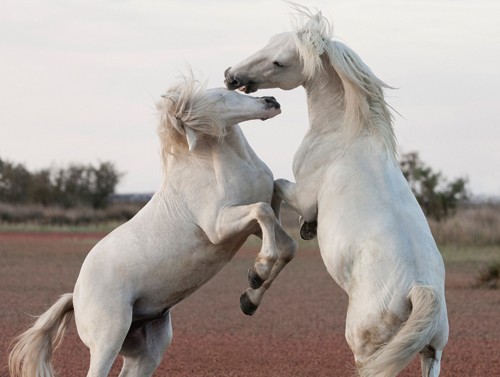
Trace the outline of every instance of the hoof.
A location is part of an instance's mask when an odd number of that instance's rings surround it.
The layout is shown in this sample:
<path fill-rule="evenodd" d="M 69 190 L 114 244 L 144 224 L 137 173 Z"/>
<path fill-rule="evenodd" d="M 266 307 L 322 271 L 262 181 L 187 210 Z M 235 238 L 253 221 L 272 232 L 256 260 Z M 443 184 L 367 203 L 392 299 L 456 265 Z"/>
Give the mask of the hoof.
<path fill-rule="evenodd" d="M 251 302 L 246 292 L 241 295 L 240 300 L 240 307 L 242 311 L 244 314 L 249 316 L 253 315 L 256 311 L 258 307 L 258 306 Z"/>
<path fill-rule="evenodd" d="M 258 274 L 255 270 L 255 268 L 250 268 L 248 272 L 248 278 L 249 284 L 252 289 L 257 289 L 261 287 L 264 282 L 264 281 Z"/>
<path fill-rule="evenodd" d="M 311 222 L 304 222 L 301 227 L 300 231 L 300 235 L 302 239 L 307 240 L 311 240 L 315 238 L 317 234 L 317 221 L 313 221 Z"/>

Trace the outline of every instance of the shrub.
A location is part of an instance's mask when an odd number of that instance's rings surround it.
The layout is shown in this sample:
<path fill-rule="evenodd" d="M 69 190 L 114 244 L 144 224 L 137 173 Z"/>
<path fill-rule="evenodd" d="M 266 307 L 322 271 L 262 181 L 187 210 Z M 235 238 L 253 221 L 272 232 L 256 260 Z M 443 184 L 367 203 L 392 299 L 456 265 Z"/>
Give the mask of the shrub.
<path fill-rule="evenodd" d="M 400 164 L 403 174 L 408 181 L 413 192 L 416 198 L 426 215 L 439 221 L 454 212 L 458 205 L 463 202 L 468 198 L 466 178 L 458 178 L 450 182 L 444 177 L 441 172 L 435 172 L 420 160 L 417 152 L 410 152 L 412 153 L 403 154 L 400 161 Z"/>
<path fill-rule="evenodd" d="M 478 287 L 484 287 L 494 289 L 500 288 L 500 262 L 493 262 L 480 270 L 476 280 Z"/>

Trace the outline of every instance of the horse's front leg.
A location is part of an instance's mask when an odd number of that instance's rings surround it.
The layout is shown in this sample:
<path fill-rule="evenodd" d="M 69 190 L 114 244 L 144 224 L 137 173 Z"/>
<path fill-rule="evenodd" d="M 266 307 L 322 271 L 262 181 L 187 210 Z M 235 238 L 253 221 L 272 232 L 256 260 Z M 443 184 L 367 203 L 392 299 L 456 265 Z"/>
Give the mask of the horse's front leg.
<path fill-rule="evenodd" d="M 300 221 L 300 236 L 305 240 L 311 240 L 315 238 L 317 233 L 317 204 L 315 199 L 309 197 L 307 192 L 300 196 L 298 195 L 297 184 L 296 184 L 284 179 L 279 179 L 274 182 L 274 201 L 279 202 L 280 200 L 284 201 L 294 209 L 300 216 L 299 223 Z"/>
<path fill-rule="evenodd" d="M 295 255 L 297 248 L 297 244 L 282 228 L 280 224 L 276 221 L 275 228 L 276 243 L 278 252 L 278 258 L 272 268 L 269 278 L 265 280 L 261 286 L 257 289 L 248 288 L 240 298 L 240 305 L 241 309 L 245 314 L 250 315 L 254 314 L 254 313 L 260 304 L 264 294 L 269 288 L 274 280 L 288 262 L 292 260 Z"/>
<path fill-rule="evenodd" d="M 259 288 L 265 280 L 269 278 L 272 268 L 278 258 L 278 254 L 275 237 L 275 225 L 277 221 L 276 217 L 270 205 L 266 203 L 260 202 L 255 204 L 226 207 L 220 210 L 216 225 L 216 232 L 218 241 L 222 241 L 235 235 L 250 231 L 257 231 L 257 224 L 260 228 L 260 233 L 262 240 L 262 247 L 256 258 L 255 264 L 249 271 L 249 278 L 250 286 L 255 289 Z"/>
<path fill-rule="evenodd" d="M 266 202 L 241 206 L 227 207 L 220 211 L 217 221 L 216 231 L 218 240 L 222 240 L 243 232 L 247 231 L 257 223 L 261 229 L 256 231 L 258 235 L 262 240 L 262 246 L 254 265 L 249 271 L 248 275 L 250 287 L 241 297 L 240 302 L 242 311 L 249 316 L 255 312 L 261 301 L 264 293 L 281 270 L 294 257 L 297 247 L 296 242 L 283 231 L 275 215 L 280 213 L 274 211 Z"/>

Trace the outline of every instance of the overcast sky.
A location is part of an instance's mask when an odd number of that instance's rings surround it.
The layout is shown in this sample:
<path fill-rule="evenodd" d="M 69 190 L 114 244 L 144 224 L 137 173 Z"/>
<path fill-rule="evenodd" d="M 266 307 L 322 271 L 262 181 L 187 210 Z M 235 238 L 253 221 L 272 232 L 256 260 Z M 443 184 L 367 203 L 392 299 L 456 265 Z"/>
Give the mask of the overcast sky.
<path fill-rule="evenodd" d="M 124 1 L 0 0 L 0 158 L 25 164 L 31 170 L 57 165 L 111 161 L 125 174 L 118 188 L 119 192 L 153 192 L 161 185 L 161 169 L 154 103 L 189 62 L 199 77 L 207 79 L 210 87 L 223 86 L 223 70 L 264 46 L 272 35 L 290 29 L 289 5 L 281 1 L 234 0 Z M 422 160 L 451 179 L 467 175 L 473 194 L 500 196 L 500 1 L 422 0 L 316 0 L 301 3 L 319 9 L 333 22 L 335 35 L 354 49 L 381 79 L 399 89 L 388 91 L 388 101 L 402 116 L 396 115 L 395 129 L 401 153 L 418 150 Z M 293 156 L 307 128 L 307 113 L 304 90 L 299 88 L 292 91 L 266 90 L 257 95 L 273 95 L 282 103 L 283 114 L 266 122 L 253 121 L 241 126 L 252 146 L 278 177 L 293 178 L 291 168 Z"/>

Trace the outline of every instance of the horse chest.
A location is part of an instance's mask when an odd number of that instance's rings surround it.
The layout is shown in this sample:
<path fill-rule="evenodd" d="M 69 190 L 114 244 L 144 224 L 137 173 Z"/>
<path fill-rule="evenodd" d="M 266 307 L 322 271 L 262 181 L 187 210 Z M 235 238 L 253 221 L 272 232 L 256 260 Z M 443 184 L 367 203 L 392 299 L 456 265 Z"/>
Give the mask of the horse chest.
<path fill-rule="evenodd" d="M 293 170 L 296 180 L 308 179 L 312 176 L 321 176 L 325 171 L 338 157 L 339 146 L 334 134 L 315 134 L 310 131 L 305 137 L 294 156 L 293 165 Z"/>

